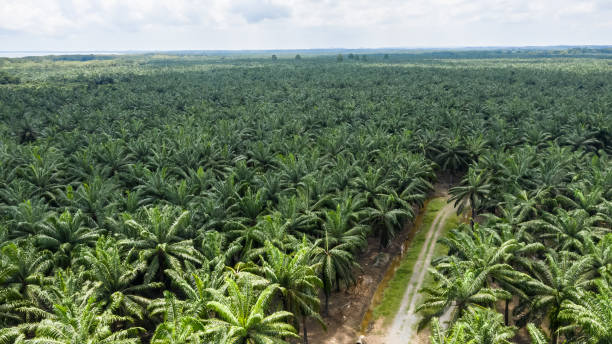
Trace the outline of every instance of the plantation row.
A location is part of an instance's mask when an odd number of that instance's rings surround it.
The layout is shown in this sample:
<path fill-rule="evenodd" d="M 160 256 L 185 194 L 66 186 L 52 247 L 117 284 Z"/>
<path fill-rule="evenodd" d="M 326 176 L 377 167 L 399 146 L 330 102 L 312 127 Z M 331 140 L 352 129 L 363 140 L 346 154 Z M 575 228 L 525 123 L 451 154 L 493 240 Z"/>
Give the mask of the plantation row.
<path fill-rule="evenodd" d="M 282 343 L 302 335 L 306 342 L 308 317 L 324 322 L 330 293 L 351 285 L 358 270 L 357 255 L 365 249 L 368 236 L 376 236 L 383 251 L 426 199 L 439 172 L 462 184 L 451 193 L 471 208 L 479 224 L 457 228 L 444 242 L 450 247 L 449 255 L 435 265 L 436 282 L 422 308 L 427 320 L 452 307 L 457 322 L 448 332 L 434 331 L 434 340 L 468 342 L 489 328 L 496 342 L 514 336 L 514 327 L 528 326 L 540 338 L 536 327 L 571 340 L 610 340 L 612 320 L 600 319 L 604 328 L 592 328 L 569 310 L 609 301 L 610 269 L 611 163 L 606 154 L 612 146 L 612 70 L 605 59 L 539 60 L 422 60 L 393 56 L 393 63 L 379 64 L 373 59 L 348 64 L 329 57 L 285 61 L 166 57 L 122 57 L 101 61 L 3 60 L 0 69 L 21 83 L 0 86 L 0 343 Z M 508 300 L 506 322 L 489 314 L 498 300 Z"/>

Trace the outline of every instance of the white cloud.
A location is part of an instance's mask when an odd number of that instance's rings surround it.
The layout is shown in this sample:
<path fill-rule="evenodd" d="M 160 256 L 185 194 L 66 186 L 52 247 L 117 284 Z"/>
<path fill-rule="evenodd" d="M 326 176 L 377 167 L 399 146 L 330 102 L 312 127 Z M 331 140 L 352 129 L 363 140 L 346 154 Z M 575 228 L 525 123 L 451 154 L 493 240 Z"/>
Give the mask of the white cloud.
<path fill-rule="evenodd" d="M 371 0 L 63 0 L 0 0 L 0 50 L 39 49 L 226 49 L 346 47 L 496 45 L 552 44 L 612 44 L 612 4 L 610 0 Z"/>

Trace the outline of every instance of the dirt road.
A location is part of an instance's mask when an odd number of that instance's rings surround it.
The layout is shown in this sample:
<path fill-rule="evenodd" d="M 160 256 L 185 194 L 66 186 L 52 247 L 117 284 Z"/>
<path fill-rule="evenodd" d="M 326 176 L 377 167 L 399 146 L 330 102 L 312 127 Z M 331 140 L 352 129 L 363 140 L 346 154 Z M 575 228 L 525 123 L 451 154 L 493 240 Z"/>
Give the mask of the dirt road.
<path fill-rule="evenodd" d="M 434 254 L 436 243 L 444 228 L 447 219 L 455 210 L 451 204 L 447 204 L 437 214 L 428 231 L 426 240 L 421 249 L 413 270 L 414 271 L 404 295 L 399 309 L 391 325 L 388 329 L 385 342 L 387 344 L 400 344 L 411 343 L 412 336 L 414 335 L 419 318 L 415 311 L 420 297 L 418 290 L 420 290 L 427 275 L 427 270 L 429 267 Z"/>

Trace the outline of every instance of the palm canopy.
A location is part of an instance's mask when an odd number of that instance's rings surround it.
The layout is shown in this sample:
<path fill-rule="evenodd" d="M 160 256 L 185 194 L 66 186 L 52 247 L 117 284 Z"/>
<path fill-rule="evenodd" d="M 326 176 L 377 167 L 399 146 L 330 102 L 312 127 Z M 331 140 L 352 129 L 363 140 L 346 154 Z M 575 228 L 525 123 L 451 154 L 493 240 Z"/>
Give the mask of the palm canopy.
<path fill-rule="evenodd" d="M 484 171 L 478 171 L 472 168 L 470 168 L 465 178 L 461 182 L 460 186 L 453 187 L 448 192 L 452 195 L 448 202 L 455 202 L 455 206 L 458 214 L 469 208 L 472 210 L 472 217 L 476 217 L 485 206 L 486 206 L 487 198 L 491 191 L 491 185 Z"/>
<path fill-rule="evenodd" d="M 216 290 L 212 290 L 214 301 L 207 302 L 207 307 L 218 316 L 207 321 L 204 333 L 208 335 L 219 335 L 221 339 L 220 343 L 227 344 L 232 343 L 245 344 L 288 343 L 282 338 L 297 337 L 294 327 L 285 322 L 293 314 L 286 311 L 278 311 L 267 314 L 268 306 L 278 288 L 277 284 L 271 284 L 259 293 L 247 280 L 237 282 L 230 278 L 226 279 L 227 287 L 227 297 Z"/>
<path fill-rule="evenodd" d="M 144 277 L 144 282 L 149 283 L 157 279 L 163 279 L 162 273 L 165 268 L 179 269 L 183 260 L 191 261 L 200 264 L 202 256 L 193 246 L 192 240 L 186 240 L 181 237 L 181 230 L 187 225 L 189 213 L 185 211 L 181 212 L 169 206 L 149 207 L 144 209 L 142 222 L 131 219 L 127 220 L 125 224 L 137 230 L 138 237 L 120 240 L 119 245 L 138 253 L 140 261 L 145 261 L 147 266 Z"/>

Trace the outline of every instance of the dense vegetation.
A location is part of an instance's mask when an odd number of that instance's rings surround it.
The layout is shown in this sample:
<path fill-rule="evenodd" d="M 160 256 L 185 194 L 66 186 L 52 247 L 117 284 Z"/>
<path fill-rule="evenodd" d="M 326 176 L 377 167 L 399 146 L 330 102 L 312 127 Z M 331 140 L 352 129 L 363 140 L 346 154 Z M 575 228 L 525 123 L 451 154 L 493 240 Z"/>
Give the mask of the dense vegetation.
<path fill-rule="evenodd" d="M 335 55 L 295 59 L 149 56 L 117 57 L 81 62 L 43 58 L 0 61 L 1 74 L 21 81 L 0 86 L 0 343 L 281 343 L 306 333 L 306 318 L 323 319 L 331 291 L 350 286 L 358 269 L 356 257 L 373 235 L 383 250 L 426 198 L 438 173 L 461 183 L 451 192 L 480 222 L 456 228 L 444 242 L 451 250 L 435 265 L 436 284 L 422 308 L 427 319 L 454 308 L 454 325 L 447 332 L 434 322 L 434 342 L 500 343 L 512 338 L 516 327 L 527 326 L 536 340 L 546 340 L 544 332 L 576 342 L 608 343 L 612 337 L 611 312 L 589 312 L 594 309 L 610 309 L 611 272 L 612 160 L 607 156 L 612 146 L 612 64 L 605 54 L 596 58 L 491 59 L 441 60 L 396 55 L 340 59 Z M 497 300 L 507 300 L 505 318 L 494 309 Z"/>

